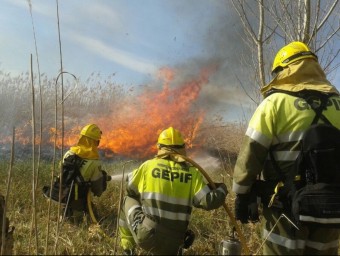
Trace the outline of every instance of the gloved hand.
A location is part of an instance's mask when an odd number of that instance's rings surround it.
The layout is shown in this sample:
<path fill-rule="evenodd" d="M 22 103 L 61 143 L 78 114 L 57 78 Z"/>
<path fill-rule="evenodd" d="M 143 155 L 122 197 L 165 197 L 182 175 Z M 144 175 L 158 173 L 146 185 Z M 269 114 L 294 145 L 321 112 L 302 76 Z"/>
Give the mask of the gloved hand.
<path fill-rule="evenodd" d="M 253 224 L 254 223 L 259 221 L 259 215 L 258 210 L 257 199 L 256 194 L 251 194 L 247 193 L 249 194 L 238 194 L 236 195 L 235 206 L 235 216 L 236 220 L 240 220 L 242 224 L 248 223 L 250 220 Z"/>
<path fill-rule="evenodd" d="M 102 170 L 101 173 L 102 171 L 103 179 L 103 191 L 105 191 L 107 187 L 107 181 L 109 180 L 108 177 L 110 176 L 108 176 L 106 171 Z"/>
<path fill-rule="evenodd" d="M 225 192 L 226 196 L 228 193 L 227 186 L 223 183 L 214 183 L 214 184 L 217 190 L 217 188 L 222 188 Z M 211 190 L 212 188 L 210 184 L 209 183 L 208 185 Z"/>

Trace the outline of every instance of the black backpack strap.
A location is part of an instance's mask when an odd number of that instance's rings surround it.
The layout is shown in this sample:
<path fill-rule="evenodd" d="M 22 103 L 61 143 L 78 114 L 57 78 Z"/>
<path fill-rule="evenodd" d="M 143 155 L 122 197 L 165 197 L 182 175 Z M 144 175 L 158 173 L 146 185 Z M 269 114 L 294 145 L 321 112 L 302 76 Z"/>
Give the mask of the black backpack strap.
<path fill-rule="evenodd" d="M 274 93 L 278 92 L 305 99 L 308 104 L 314 111 L 316 115 L 315 116 L 311 124 L 311 125 L 316 124 L 319 120 L 320 119 L 325 123 L 331 125 L 332 125 L 331 122 L 321 113 L 327 108 L 328 98 L 334 95 L 333 93 L 324 93 L 319 91 L 311 90 L 304 90 L 297 92 L 286 91 L 277 89 L 272 89 L 265 95 L 268 96 Z M 280 181 L 284 182 L 286 179 L 281 169 L 277 163 L 273 154 L 273 150 L 270 147 L 269 152 L 270 159 L 272 162 L 273 167 L 279 176 Z M 320 104 L 316 103 L 315 100 L 320 100 Z"/>
<path fill-rule="evenodd" d="M 290 209 L 289 200 L 287 200 L 290 193 L 296 189 L 294 183 L 297 182 L 301 182 L 301 175 L 295 172 L 291 173 L 286 177 L 285 176 L 274 157 L 273 150 L 274 146 L 269 149 L 269 156 L 272 163 L 273 169 L 277 172 L 279 179 L 268 207 L 271 207 L 278 193 L 281 191 L 279 198 L 281 195 L 284 199 L 280 202 L 283 204 L 283 209 Z M 308 104 L 313 110 L 315 112 L 315 116 L 312 121 L 311 125 L 315 124 L 321 119 L 325 124 L 331 125 L 330 121 L 321 113 L 327 108 L 328 98 L 334 94 L 326 94 L 321 92 L 305 90 L 306 91 L 296 92 L 276 91 L 284 93 L 297 97 L 305 99 Z M 275 91 L 273 91 L 270 93 L 274 93 Z M 283 187 L 282 192 L 281 187 Z"/>
<path fill-rule="evenodd" d="M 311 125 L 316 124 L 319 120 L 320 119 L 325 123 L 331 125 L 332 125 L 330 121 L 321 113 L 328 108 L 327 107 L 328 100 L 331 95 L 330 94 L 326 94 L 320 93 L 317 96 L 316 94 L 309 96 L 305 96 L 304 98 L 309 105 L 314 111 L 316 115 L 315 116 L 311 124 Z M 320 100 L 320 104 L 316 104 L 314 101 L 316 97 Z"/>
<path fill-rule="evenodd" d="M 84 164 L 85 163 L 83 159 L 77 155 L 75 154 L 70 155 L 64 159 L 63 166 L 64 168 L 72 170 L 72 172 L 67 174 L 69 176 L 64 178 L 69 182 L 66 183 L 70 183 L 71 180 L 73 180 L 77 183 L 80 184 L 85 183 L 84 179 L 80 172 L 80 169 Z"/>
<path fill-rule="evenodd" d="M 275 159 L 272 148 L 270 148 L 269 151 L 269 156 L 272 163 L 274 169 L 277 173 L 279 177 L 279 181 L 285 182 L 284 181 L 286 180 L 285 176 L 284 176 L 282 171 L 277 162 Z"/>

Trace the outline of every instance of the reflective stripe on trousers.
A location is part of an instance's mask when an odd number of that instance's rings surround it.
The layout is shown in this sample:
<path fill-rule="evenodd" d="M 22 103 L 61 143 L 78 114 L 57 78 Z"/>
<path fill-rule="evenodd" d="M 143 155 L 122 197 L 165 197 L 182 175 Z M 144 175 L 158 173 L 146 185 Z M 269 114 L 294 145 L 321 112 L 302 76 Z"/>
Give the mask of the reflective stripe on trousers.
<path fill-rule="evenodd" d="M 339 239 L 339 229 L 322 228 L 314 226 L 310 226 L 304 225 L 300 226 L 298 231 L 286 218 L 282 218 L 278 221 L 279 217 L 281 216 L 281 212 L 274 208 L 263 208 L 263 215 L 262 224 L 263 230 L 262 239 L 267 238 L 263 247 L 263 255 L 284 255 L 288 254 L 299 255 L 338 255 Z M 271 231 L 274 225 L 276 225 L 273 231 Z"/>
<path fill-rule="evenodd" d="M 138 201 L 126 196 L 121 214 L 122 221 L 121 219 L 119 223 L 120 225 L 121 242 L 122 246 L 126 248 L 134 246 L 137 244 L 147 252 L 158 255 L 177 255 L 178 251 L 184 240 L 184 234 L 178 233 L 161 226 L 144 214 Z M 130 241 L 133 235 L 134 242 Z M 127 223 L 128 229 L 125 228 Z M 124 216 L 127 221 L 124 221 Z"/>
<path fill-rule="evenodd" d="M 265 229 L 263 231 L 263 238 L 264 240 L 267 236 L 267 241 L 269 241 L 275 244 L 285 247 L 290 250 L 303 249 L 306 247 L 309 247 L 320 251 L 327 250 L 337 247 L 338 247 L 339 243 L 338 239 L 325 243 L 318 242 L 306 240 L 296 239 L 297 240 L 287 238 L 274 233 L 273 232 L 269 234 L 269 233 L 270 232 Z"/>

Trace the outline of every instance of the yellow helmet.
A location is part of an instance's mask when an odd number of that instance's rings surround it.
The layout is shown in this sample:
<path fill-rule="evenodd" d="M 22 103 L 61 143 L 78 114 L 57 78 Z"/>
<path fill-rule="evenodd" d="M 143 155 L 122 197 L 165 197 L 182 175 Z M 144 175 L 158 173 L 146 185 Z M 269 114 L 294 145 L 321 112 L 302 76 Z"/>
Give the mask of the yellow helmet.
<path fill-rule="evenodd" d="M 169 127 L 161 132 L 160 136 L 159 134 L 158 143 L 159 145 L 170 146 L 175 146 L 184 147 L 185 143 L 183 138 L 180 132 L 172 127 Z"/>
<path fill-rule="evenodd" d="M 89 124 L 84 127 L 83 128 L 80 133 L 82 135 L 90 138 L 94 140 L 99 141 L 101 139 L 101 135 L 102 133 L 98 126 L 94 124 Z"/>
<path fill-rule="evenodd" d="M 317 56 L 312 52 L 310 50 L 307 45 L 301 42 L 297 41 L 295 41 L 281 48 L 277 53 L 274 59 L 273 65 L 272 68 L 272 74 L 274 74 L 281 68 L 285 67 L 295 61 L 307 58 L 313 58 L 317 61 Z"/>

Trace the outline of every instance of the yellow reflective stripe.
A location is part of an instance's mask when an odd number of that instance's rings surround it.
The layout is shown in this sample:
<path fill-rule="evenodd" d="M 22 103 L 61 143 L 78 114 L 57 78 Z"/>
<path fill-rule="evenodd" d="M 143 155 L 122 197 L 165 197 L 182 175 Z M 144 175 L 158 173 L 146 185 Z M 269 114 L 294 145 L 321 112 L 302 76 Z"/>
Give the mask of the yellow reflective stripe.
<path fill-rule="evenodd" d="M 310 216 L 303 215 L 299 215 L 299 220 L 303 221 L 314 222 L 312 223 L 329 224 L 340 223 L 340 218 L 318 218 Z"/>
<path fill-rule="evenodd" d="M 179 205 L 190 206 L 191 204 L 191 203 L 188 198 L 186 199 L 180 198 L 176 198 L 168 196 L 163 194 L 157 193 L 149 193 L 145 192 L 141 194 L 141 199 L 143 200 L 145 199 L 150 200 L 154 200 L 161 201 L 173 204 Z"/>
<path fill-rule="evenodd" d="M 273 155 L 274 155 L 276 161 L 295 161 L 297 158 L 299 154 L 299 151 L 273 151 Z"/>
<path fill-rule="evenodd" d="M 136 205 L 132 206 L 132 207 L 128 209 L 127 216 L 126 218 L 129 225 L 131 225 L 130 221 L 129 223 L 130 217 L 130 216 L 136 208 L 142 207 L 139 205 Z"/>
<path fill-rule="evenodd" d="M 160 208 L 147 207 L 143 207 L 143 210 L 144 208 L 146 214 L 148 214 L 152 216 L 157 216 L 161 218 L 179 221 L 189 221 L 190 219 L 190 214 L 187 213 L 173 212 L 168 211 L 160 209 Z"/>
<path fill-rule="evenodd" d="M 296 249 L 303 249 L 307 246 L 311 248 L 313 248 L 320 251 L 338 247 L 339 241 L 336 239 L 332 241 L 323 243 L 322 242 L 318 242 L 307 240 L 296 239 L 296 240 L 284 237 L 280 235 L 273 232 L 271 233 L 265 229 L 263 231 L 263 238 L 266 238 L 268 234 L 269 234 L 267 240 L 275 244 L 282 246 L 286 248 L 295 250 Z"/>
<path fill-rule="evenodd" d="M 333 248 L 337 248 L 339 246 L 339 242 L 337 239 L 326 243 L 317 242 L 313 241 L 306 241 L 306 246 L 322 251 L 323 250 L 327 250 Z"/>
<path fill-rule="evenodd" d="M 194 202 L 198 203 L 199 202 L 209 193 L 212 191 L 210 189 L 207 185 L 203 187 L 199 192 L 195 194 L 194 198 Z"/>
<path fill-rule="evenodd" d="M 304 131 L 291 131 L 284 134 L 280 134 L 275 137 L 278 139 L 275 139 L 273 144 L 283 143 L 288 142 L 297 141 L 301 140 L 304 133 Z"/>
<path fill-rule="evenodd" d="M 273 232 L 271 233 L 265 229 L 264 228 L 263 234 L 263 238 L 266 238 L 267 236 L 267 241 L 269 241 L 275 244 L 285 247 L 289 249 L 302 249 L 305 247 L 306 243 L 304 240 L 298 239 L 296 240 L 284 237 L 280 235 Z"/>
<path fill-rule="evenodd" d="M 232 191 L 238 194 L 243 194 L 248 193 L 251 187 L 251 186 L 240 185 L 240 184 L 235 183 L 235 181 L 233 181 Z"/>
<path fill-rule="evenodd" d="M 271 144 L 272 140 L 260 132 L 251 127 L 248 127 L 246 133 L 246 135 L 266 148 L 269 148 Z"/>

